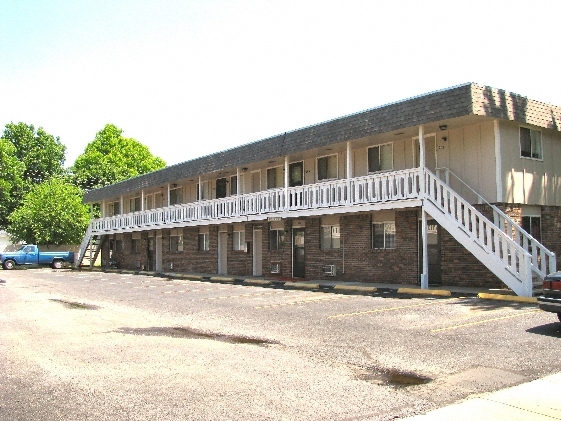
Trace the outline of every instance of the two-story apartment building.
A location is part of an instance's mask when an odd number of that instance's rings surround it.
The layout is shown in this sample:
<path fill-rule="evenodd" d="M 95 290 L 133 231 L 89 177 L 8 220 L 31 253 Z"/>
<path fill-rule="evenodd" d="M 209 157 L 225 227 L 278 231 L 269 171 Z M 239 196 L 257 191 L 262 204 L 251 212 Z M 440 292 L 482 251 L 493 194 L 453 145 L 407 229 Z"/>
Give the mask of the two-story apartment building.
<path fill-rule="evenodd" d="M 434 284 L 510 287 L 519 295 L 531 295 L 533 281 L 556 269 L 556 258 L 561 248 L 561 108 L 534 101 L 506 91 L 469 83 L 367 110 L 195 159 L 86 193 L 83 202 L 100 206 L 101 218 L 92 220 L 80 250 L 79 261 L 100 249 L 104 266 L 114 262 L 120 267 L 135 270 L 225 274 L 242 277 L 252 276 L 321 279 L 427 285 Z"/>

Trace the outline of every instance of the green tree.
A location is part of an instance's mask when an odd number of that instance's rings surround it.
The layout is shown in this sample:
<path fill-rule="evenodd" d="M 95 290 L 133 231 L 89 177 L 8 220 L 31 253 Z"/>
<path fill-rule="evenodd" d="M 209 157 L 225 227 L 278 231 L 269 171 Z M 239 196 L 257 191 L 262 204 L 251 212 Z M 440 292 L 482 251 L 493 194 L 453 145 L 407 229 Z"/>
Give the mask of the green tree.
<path fill-rule="evenodd" d="M 28 243 L 49 245 L 68 244 L 79 244 L 89 223 L 89 207 L 82 203 L 83 192 L 79 188 L 59 177 L 55 177 L 40 184 L 34 186 L 30 192 L 24 197 L 21 204 L 9 217 L 9 223 L 8 231 L 13 242 L 24 241 Z"/>
<path fill-rule="evenodd" d="M 162 159 L 153 155 L 146 146 L 134 139 L 122 136 L 122 130 L 112 124 L 108 124 L 96 134 L 95 139 L 86 146 L 84 153 L 78 156 L 71 170 L 73 174 L 75 184 L 86 190 L 97 188 L 163 168 L 167 164 Z"/>
<path fill-rule="evenodd" d="M 29 190 L 33 184 L 39 184 L 53 176 L 59 176 L 65 174 L 66 171 L 64 167 L 66 148 L 60 141 L 58 137 L 54 137 L 46 132 L 40 126 L 36 131 L 33 125 L 29 125 L 21 122 L 19 123 L 10 123 L 6 125 L 3 134 L 2 139 L 9 141 L 15 148 L 15 155 L 25 167 L 24 172 L 24 180 L 26 184 L 26 189 Z"/>
<path fill-rule="evenodd" d="M 18 204 L 21 199 L 22 195 L 23 179 L 25 166 L 16 158 L 16 148 L 8 141 L 0 138 L 0 229 L 7 229 L 8 217 Z"/>

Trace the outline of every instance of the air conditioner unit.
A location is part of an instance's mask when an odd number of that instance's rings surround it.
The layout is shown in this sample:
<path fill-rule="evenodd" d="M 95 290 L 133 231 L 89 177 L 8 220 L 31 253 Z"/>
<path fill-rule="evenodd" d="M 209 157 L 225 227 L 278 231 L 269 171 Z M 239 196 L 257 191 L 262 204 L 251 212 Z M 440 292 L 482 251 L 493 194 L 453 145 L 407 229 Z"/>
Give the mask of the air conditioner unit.
<path fill-rule="evenodd" d="M 334 265 L 325 265 L 327 266 L 323 266 L 323 274 L 327 276 L 336 276 L 336 266 Z"/>
<path fill-rule="evenodd" d="M 273 273 L 277 274 L 281 273 L 281 264 L 278 262 L 275 262 L 271 263 L 271 273 Z"/>

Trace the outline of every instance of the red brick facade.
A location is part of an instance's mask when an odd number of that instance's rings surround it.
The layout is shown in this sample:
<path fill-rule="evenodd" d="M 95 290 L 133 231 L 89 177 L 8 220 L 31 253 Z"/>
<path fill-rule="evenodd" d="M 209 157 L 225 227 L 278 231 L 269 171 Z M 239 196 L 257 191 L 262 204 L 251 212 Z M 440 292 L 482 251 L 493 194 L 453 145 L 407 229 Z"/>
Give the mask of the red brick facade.
<path fill-rule="evenodd" d="M 306 279 L 331 280 L 402 284 L 417 284 L 419 279 L 419 208 L 395 211 L 396 249 L 372 249 L 372 225 L 371 212 L 343 214 L 339 218 L 341 237 L 340 249 L 321 250 L 321 217 L 298 218 L 305 223 Z M 262 229 L 262 277 L 292 278 L 292 229 L 293 219 L 284 219 L 285 240 L 279 250 L 270 250 L 270 224 L 264 221 L 245 224 L 245 239 L 248 246 L 248 251 L 233 251 L 233 225 L 227 226 L 227 275 L 243 277 L 253 275 L 253 229 Z M 209 228 L 210 247 L 209 251 L 198 251 L 199 227 L 187 227 L 179 230 L 183 237 L 183 251 L 170 252 L 170 230 L 162 229 L 162 271 L 218 274 L 218 243 L 219 227 L 212 224 Z M 441 228 L 440 244 L 441 284 L 446 285 L 500 287 L 505 286 L 494 275 L 447 232 Z M 132 235 L 128 233 L 113 237 L 104 243 L 102 254 L 103 265 L 108 265 L 109 247 L 113 248 L 111 259 L 121 268 L 135 270 L 147 270 L 149 236 L 155 240 L 156 233 L 142 232 L 136 254 L 131 250 Z M 561 256 L 561 237 L 555 233 L 561 232 L 561 207 L 542 207 L 542 239 L 545 246 L 556 252 L 557 256 Z M 520 208 L 511 206 L 505 209 L 513 219 L 520 220 Z M 327 265 L 336 265 L 336 277 L 325 276 L 322 268 Z M 280 263 L 280 273 L 271 273 L 272 263 Z M 490 208 L 480 205 L 480 211 L 491 218 Z"/>

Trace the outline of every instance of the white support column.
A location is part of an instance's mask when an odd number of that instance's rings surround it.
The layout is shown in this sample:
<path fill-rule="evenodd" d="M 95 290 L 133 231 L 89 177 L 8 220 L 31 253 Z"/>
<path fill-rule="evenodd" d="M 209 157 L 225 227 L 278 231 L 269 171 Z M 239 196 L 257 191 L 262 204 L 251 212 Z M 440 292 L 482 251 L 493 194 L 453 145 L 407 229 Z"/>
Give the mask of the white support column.
<path fill-rule="evenodd" d="M 106 216 L 106 207 L 105 200 L 102 200 L 101 205 L 101 210 L 100 214 L 101 218 L 107 217 Z"/>
<path fill-rule="evenodd" d="M 289 194 L 288 190 L 289 186 L 289 159 L 288 154 L 286 157 L 285 155 L 284 166 L 284 178 L 285 198 L 285 210 L 288 210 L 289 206 Z"/>
<path fill-rule="evenodd" d="M 423 264 L 420 282 L 422 289 L 428 289 L 428 259 L 427 228 L 427 216 L 423 206 L 421 209 L 422 215 L 422 260 Z M 425 189 L 426 187 L 424 173 L 426 165 L 425 156 L 424 125 L 419 125 L 419 163 L 422 174 L 420 182 L 421 182 L 421 196 L 424 203 L 425 198 Z"/>
<path fill-rule="evenodd" d="M 346 144 L 347 149 L 346 154 L 346 161 L 347 183 L 347 203 L 351 203 L 351 183 L 350 181 L 353 176 L 353 159 L 351 146 L 351 142 L 347 140 L 347 146 Z"/>
<path fill-rule="evenodd" d="M 423 263 L 421 277 L 420 281 L 421 285 L 421 289 L 428 289 L 428 256 L 427 233 L 427 217 L 426 213 L 423 208 L 422 213 L 422 243 L 423 247 L 422 254 L 422 261 Z"/>
<path fill-rule="evenodd" d="M 421 168 L 424 168 L 426 164 L 425 161 L 425 151 L 424 130 L 424 126 L 420 124 L 419 129 L 419 142 L 420 150 L 419 163 Z"/>
<path fill-rule="evenodd" d="M 120 196 L 120 215 L 123 215 L 124 213 L 124 201 L 123 196 Z"/>
<path fill-rule="evenodd" d="M 500 129 L 498 120 L 494 120 L 494 129 L 495 145 L 495 149 L 496 181 L 496 202 L 501 203 L 503 200 L 503 192 L 502 169 L 501 146 Z"/>
<path fill-rule="evenodd" d="M 170 185 L 168 182 L 167 187 L 167 206 L 170 206 L 170 199 L 171 198 L 170 191 Z"/>
<path fill-rule="evenodd" d="M 237 185 L 236 187 L 237 195 L 241 195 L 242 193 L 241 189 L 242 185 L 241 184 L 241 180 L 239 168 L 238 166 L 236 169 L 236 179 Z"/>
<path fill-rule="evenodd" d="M 144 204 L 145 198 L 144 193 L 144 189 L 142 189 L 141 192 L 141 211 L 145 211 L 145 202 Z"/>
<path fill-rule="evenodd" d="M 197 200 L 200 201 L 201 201 L 202 195 L 202 189 L 201 176 L 199 176 L 198 180 L 198 184 L 199 188 L 198 189 L 198 196 Z"/>

